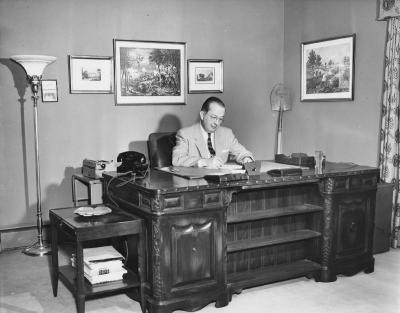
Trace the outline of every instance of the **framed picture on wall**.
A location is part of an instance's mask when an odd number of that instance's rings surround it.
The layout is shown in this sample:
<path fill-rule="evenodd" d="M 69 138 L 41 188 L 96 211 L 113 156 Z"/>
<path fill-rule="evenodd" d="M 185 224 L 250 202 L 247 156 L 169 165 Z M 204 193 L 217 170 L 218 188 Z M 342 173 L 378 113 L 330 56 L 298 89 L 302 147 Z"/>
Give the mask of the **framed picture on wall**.
<path fill-rule="evenodd" d="M 113 92 L 113 58 L 108 56 L 76 56 L 70 55 L 69 58 L 70 93 L 106 93 L 108 94 Z"/>
<path fill-rule="evenodd" d="M 383 20 L 388 19 L 392 17 L 399 17 L 400 15 L 400 1 L 398 0 L 376 0 L 378 1 L 377 12 L 377 20 Z"/>
<path fill-rule="evenodd" d="M 184 75 L 186 44 L 181 42 L 166 42 L 123 40 L 114 39 L 115 81 L 115 99 L 116 105 L 143 104 L 185 104 L 185 86 Z"/>
<path fill-rule="evenodd" d="M 42 102 L 58 102 L 58 97 L 57 80 L 41 80 L 41 82 Z"/>
<path fill-rule="evenodd" d="M 301 46 L 301 101 L 341 101 L 354 99 L 354 62 L 355 40 L 355 34 L 352 35 L 302 43 Z"/>
<path fill-rule="evenodd" d="M 188 62 L 188 93 L 223 93 L 223 60 L 201 60 L 189 59 Z"/>

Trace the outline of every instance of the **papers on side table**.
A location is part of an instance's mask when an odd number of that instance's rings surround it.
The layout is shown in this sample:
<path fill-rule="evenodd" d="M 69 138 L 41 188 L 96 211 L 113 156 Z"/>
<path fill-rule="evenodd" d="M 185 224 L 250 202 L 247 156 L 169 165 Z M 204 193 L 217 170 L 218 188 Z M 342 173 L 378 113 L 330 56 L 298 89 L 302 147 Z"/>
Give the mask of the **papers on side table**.
<path fill-rule="evenodd" d="M 109 213 L 113 211 L 109 208 L 109 207 L 101 205 L 95 207 L 87 206 L 83 206 L 78 208 L 73 212 L 76 214 L 83 216 L 93 216 L 104 215 Z"/>

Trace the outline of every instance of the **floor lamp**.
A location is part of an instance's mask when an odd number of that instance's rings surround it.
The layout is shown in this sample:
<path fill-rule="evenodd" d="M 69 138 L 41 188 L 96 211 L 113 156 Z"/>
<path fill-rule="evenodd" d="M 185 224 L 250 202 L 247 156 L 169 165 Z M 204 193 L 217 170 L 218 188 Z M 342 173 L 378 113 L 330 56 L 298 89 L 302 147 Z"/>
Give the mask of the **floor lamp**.
<path fill-rule="evenodd" d="M 40 173 L 39 153 L 38 136 L 38 115 L 37 110 L 38 92 L 44 68 L 48 65 L 56 60 L 57 57 L 40 55 L 14 55 L 9 58 L 23 67 L 27 75 L 27 79 L 31 87 L 33 95 L 32 97 L 34 105 L 34 130 L 35 146 L 36 168 L 36 180 L 37 202 L 37 221 L 38 241 L 23 251 L 26 254 L 36 256 L 42 256 L 51 252 L 50 248 L 44 244 L 43 237 L 43 223 L 42 219 L 41 196 Z"/>

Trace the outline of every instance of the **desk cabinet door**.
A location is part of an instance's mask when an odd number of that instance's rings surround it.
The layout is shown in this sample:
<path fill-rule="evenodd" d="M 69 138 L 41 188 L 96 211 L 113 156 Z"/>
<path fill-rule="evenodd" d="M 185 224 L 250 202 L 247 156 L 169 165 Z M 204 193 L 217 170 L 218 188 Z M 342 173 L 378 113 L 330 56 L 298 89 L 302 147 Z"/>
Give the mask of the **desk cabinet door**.
<path fill-rule="evenodd" d="M 160 260 L 160 272 L 163 279 L 164 292 L 176 295 L 183 294 L 189 290 L 193 293 L 193 290 L 203 291 L 223 285 L 225 276 L 223 257 L 223 229 L 221 221 L 223 217 L 223 213 L 219 210 L 214 212 L 185 214 L 178 215 L 161 218 L 160 225 L 163 230 L 162 234 L 160 251 L 164 251 L 163 257 Z"/>
<path fill-rule="evenodd" d="M 370 252 L 371 248 L 370 246 L 372 234 L 371 230 L 373 227 L 373 211 L 371 207 L 371 198 L 361 194 L 357 195 L 353 195 L 350 197 L 341 197 L 338 202 L 337 211 L 338 216 L 337 223 L 338 221 L 337 242 L 337 258 L 343 258 L 355 256 Z"/>
<path fill-rule="evenodd" d="M 177 285 L 183 283 L 213 279 L 215 275 L 215 270 L 214 257 L 215 253 L 214 249 L 215 245 L 214 242 L 216 235 L 216 220 L 209 220 L 202 224 L 192 224 L 182 227 L 173 225 L 172 228 L 172 263 L 172 284 Z"/>

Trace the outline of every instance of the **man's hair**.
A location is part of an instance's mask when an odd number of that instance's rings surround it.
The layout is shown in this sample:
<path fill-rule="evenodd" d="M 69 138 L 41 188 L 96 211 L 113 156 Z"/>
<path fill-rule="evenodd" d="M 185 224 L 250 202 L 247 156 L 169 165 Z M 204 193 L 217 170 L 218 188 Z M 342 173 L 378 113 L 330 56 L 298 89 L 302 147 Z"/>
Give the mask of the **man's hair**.
<path fill-rule="evenodd" d="M 225 108 L 225 105 L 222 100 L 216 97 L 208 97 L 210 98 L 206 99 L 202 106 L 201 111 L 203 111 L 207 113 L 209 110 L 210 104 L 212 103 L 216 103 L 222 107 Z"/>

